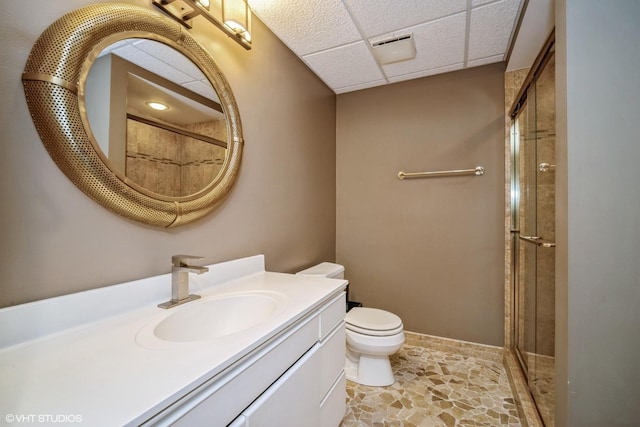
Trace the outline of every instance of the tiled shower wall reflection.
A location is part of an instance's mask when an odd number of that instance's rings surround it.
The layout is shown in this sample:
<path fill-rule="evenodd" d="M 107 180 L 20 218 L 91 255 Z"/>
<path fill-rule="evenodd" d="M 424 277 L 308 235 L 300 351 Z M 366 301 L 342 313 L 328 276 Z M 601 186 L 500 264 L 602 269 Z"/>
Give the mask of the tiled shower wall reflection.
<path fill-rule="evenodd" d="M 146 189 L 155 193 L 172 197 L 181 197 L 197 193 L 211 183 L 221 170 L 226 154 L 225 148 L 200 140 L 181 135 L 129 119 L 127 123 L 127 151 L 126 176 L 134 182 Z M 226 124 L 224 120 L 217 120 L 189 125 L 184 127 L 191 132 L 226 141 Z"/>
<path fill-rule="evenodd" d="M 505 272 L 504 276 L 505 284 L 505 348 L 511 348 L 514 344 L 514 322 L 513 301 L 514 293 L 512 275 L 513 251 L 511 230 L 511 119 L 509 115 L 511 107 L 514 103 L 515 99 L 527 76 L 529 68 L 520 70 L 510 71 L 505 73 Z"/>
<path fill-rule="evenodd" d="M 544 249 L 538 250 L 536 268 L 537 284 L 536 299 L 537 303 L 536 314 L 536 355 L 554 357 L 555 325 L 555 249 Z M 553 55 L 536 81 L 536 117 L 537 163 L 548 163 L 555 166 L 555 139 L 556 135 L 555 126 L 555 57 Z M 537 235 L 551 241 L 555 241 L 555 168 L 543 172 L 537 169 Z"/>
<path fill-rule="evenodd" d="M 535 348 L 539 354 L 553 356 L 554 330 L 554 283 L 555 261 L 554 250 L 537 252 L 536 274 L 538 283 L 537 295 L 532 295 L 531 301 L 537 301 L 537 328 Z M 511 326 L 513 321 L 522 328 L 524 319 L 514 319 L 511 306 L 513 295 L 511 271 L 512 261 L 510 226 L 510 175 L 511 164 L 510 129 L 511 121 L 507 114 L 529 70 L 525 69 L 505 73 L 505 102 L 507 113 L 505 153 L 506 159 L 505 205 L 507 206 L 505 217 L 505 240 L 507 248 L 505 264 L 506 324 L 507 347 L 513 344 Z M 537 163 L 548 162 L 553 164 L 555 157 L 555 98 L 551 96 L 536 96 L 536 104 L 535 127 L 524 138 L 533 142 L 537 139 L 537 151 L 533 144 L 525 145 L 520 167 L 521 175 L 526 171 L 525 162 L 529 159 Z M 537 185 L 536 212 L 537 234 L 548 240 L 555 240 L 555 178 L 553 170 L 546 172 L 538 172 L 534 180 L 526 180 L 529 185 Z M 553 92 L 545 89 L 546 86 L 554 87 L 554 59 L 552 58 L 547 66 L 548 72 L 543 72 L 537 82 L 538 94 Z M 525 216 L 527 208 L 525 196 L 520 198 L 521 219 Z M 519 263 L 522 269 L 526 264 L 522 258 Z M 523 277 L 529 272 L 521 271 Z M 525 292 L 519 292 L 523 298 Z M 524 300 L 519 304 L 527 304 Z"/>
<path fill-rule="evenodd" d="M 505 347 L 510 350 L 515 344 L 514 334 L 518 320 L 514 311 L 514 284 L 512 274 L 513 256 L 517 256 L 513 250 L 511 227 L 511 170 L 512 166 L 511 151 L 511 119 L 509 115 L 511 108 L 529 72 L 529 68 L 505 72 L 505 203 L 505 271 L 504 275 L 505 285 Z M 516 401 L 522 412 L 522 425 L 529 427 L 542 427 L 543 425 L 535 405 L 529 393 L 529 389 L 524 376 L 521 372 L 514 352 L 509 351 L 505 352 L 505 363 Z"/>
<path fill-rule="evenodd" d="M 526 346 L 525 358 L 528 369 L 530 388 L 545 425 L 550 427 L 554 425 L 554 406 L 555 384 L 554 380 L 555 334 L 555 249 L 540 247 L 536 250 L 535 264 L 527 263 L 527 267 L 536 270 L 532 273 L 535 279 L 533 286 L 529 285 L 527 291 L 534 294 L 525 296 L 533 300 L 535 305 L 532 319 L 535 323 L 533 334 L 533 347 Z M 536 79 L 535 88 L 535 123 L 533 135 L 535 141 L 530 146 L 535 147 L 534 168 L 528 170 L 536 173 L 533 181 L 536 186 L 535 197 L 536 235 L 550 241 L 555 241 L 555 93 L 555 57 L 553 54 Z M 539 167 L 545 163 L 549 165 L 547 169 Z"/>
<path fill-rule="evenodd" d="M 539 166 L 544 163 L 555 165 L 555 127 L 554 58 L 552 57 L 535 83 L 535 90 L 531 90 L 524 111 L 519 115 L 520 133 L 520 223 L 518 227 L 523 235 L 534 235 L 550 241 L 555 241 L 555 169 L 540 170 Z M 548 248 L 541 248 L 528 244 L 521 244 L 519 264 L 521 278 L 518 291 L 519 299 L 518 333 L 520 338 L 520 347 L 525 353 L 554 357 L 555 323 L 555 250 Z M 528 359 L 530 355 L 523 355 Z"/>
<path fill-rule="evenodd" d="M 526 416 L 528 426 L 543 425 L 537 411 L 548 426 L 553 426 L 553 372 L 555 329 L 555 250 L 546 248 L 536 250 L 536 245 L 520 244 L 520 253 L 514 252 L 510 228 L 518 228 L 523 233 L 539 236 L 546 240 L 555 241 L 555 169 L 540 172 L 539 163 L 555 164 L 555 131 L 554 60 L 553 56 L 535 83 L 535 91 L 530 91 L 527 102 L 532 109 L 519 114 L 520 134 L 520 224 L 511 224 L 511 179 L 512 159 L 510 110 L 520 89 L 529 73 L 529 69 L 506 72 L 505 77 L 506 138 L 505 143 L 505 241 L 506 245 L 505 264 L 505 346 L 513 349 L 516 345 L 520 349 L 528 378 L 528 388 L 525 384 L 527 379 L 518 373 L 515 353 L 507 353 L 508 364 L 513 378 L 519 382 L 513 389 L 521 389 L 518 393 Z M 519 258 L 519 289 L 514 289 L 512 270 L 514 256 Z M 537 403 L 537 410 L 529 397 L 529 393 L 533 394 Z M 514 305 L 513 297 L 519 298 Z M 527 197 L 527 192 L 536 197 Z"/>

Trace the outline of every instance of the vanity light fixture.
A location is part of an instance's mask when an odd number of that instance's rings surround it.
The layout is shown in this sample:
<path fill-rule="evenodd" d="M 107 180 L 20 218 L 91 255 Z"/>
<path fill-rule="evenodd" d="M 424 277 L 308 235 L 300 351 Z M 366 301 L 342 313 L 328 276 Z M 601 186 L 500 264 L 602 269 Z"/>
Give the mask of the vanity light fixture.
<path fill-rule="evenodd" d="M 169 107 L 163 103 L 150 101 L 151 102 L 146 102 L 146 105 L 155 110 L 159 111 L 163 111 L 168 109 Z"/>
<path fill-rule="evenodd" d="M 192 28 L 192 20 L 199 16 L 203 17 L 241 45 L 247 50 L 251 50 L 251 12 L 246 0 L 152 0 L 153 4 L 155 5 L 187 28 Z"/>

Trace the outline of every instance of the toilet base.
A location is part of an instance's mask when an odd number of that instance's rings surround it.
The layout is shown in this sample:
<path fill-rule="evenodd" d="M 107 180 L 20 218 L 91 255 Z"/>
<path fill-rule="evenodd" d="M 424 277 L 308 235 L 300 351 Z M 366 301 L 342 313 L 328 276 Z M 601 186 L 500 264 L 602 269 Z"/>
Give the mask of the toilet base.
<path fill-rule="evenodd" d="M 388 386 L 394 384 L 395 380 L 391 367 L 390 361 L 388 356 L 382 356 L 359 354 L 353 352 L 347 349 L 347 353 L 345 369 L 346 378 L 351 381 L 362 385 L 373 386 Z"/>

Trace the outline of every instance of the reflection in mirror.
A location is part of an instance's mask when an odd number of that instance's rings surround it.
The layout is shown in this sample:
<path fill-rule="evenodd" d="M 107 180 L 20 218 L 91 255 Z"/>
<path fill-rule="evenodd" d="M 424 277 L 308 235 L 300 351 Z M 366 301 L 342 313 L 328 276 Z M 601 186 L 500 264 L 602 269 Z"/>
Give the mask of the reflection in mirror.
<path fill-rule="evenodd" d="M 183 197 L 195 194 L 207 187 L 221 171 L 227 151 L 227 127 L 224 113 L 217 95 L 205 76 L 188 58 L 172 48 L 157 41 L 131 38 L 110 45 L 102 51 L 91 66 L 85 85 L 85 108 L 91 130 L 100 149 L 114 172 L 150 192 L 170 197 Z"/>

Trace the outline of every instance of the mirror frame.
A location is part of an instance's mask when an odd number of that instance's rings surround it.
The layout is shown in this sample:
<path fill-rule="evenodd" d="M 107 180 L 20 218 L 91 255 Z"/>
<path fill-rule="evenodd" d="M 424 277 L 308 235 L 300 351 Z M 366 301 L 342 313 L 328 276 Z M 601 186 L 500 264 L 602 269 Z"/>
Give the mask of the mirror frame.
<path fill-rule="evenodd" d="M 22 78 L 27 102 L 33 121 L 43 143 L 52 158 L 65 175 L 81 190 L 96 202 L 115 213 L 145 224 L 162 227 L 174 227 L 192 222 L 211 212 L 229 192 L 238 173 L 244 144 L 238 108 L 229 84 L 209 53 L 178 23 L 151 10 L 130 4 L 106 3 L 87 6 L 68 13 L 49 26 L 36 41 L 27 61 Z M 194 195 L 172 198 L 142 190 L 121 174 L 114 172 L 98 145 L 88 125 L 84 102 L 84 84 L 91 65 L 101 50 L 108 45 L 126 38 L 145 38 L 161 42 L 178 50 L 190 59 L 205 75 L 217 93 L 227 120 L 227 152 L 221 172 L 208 186 Z"/>

